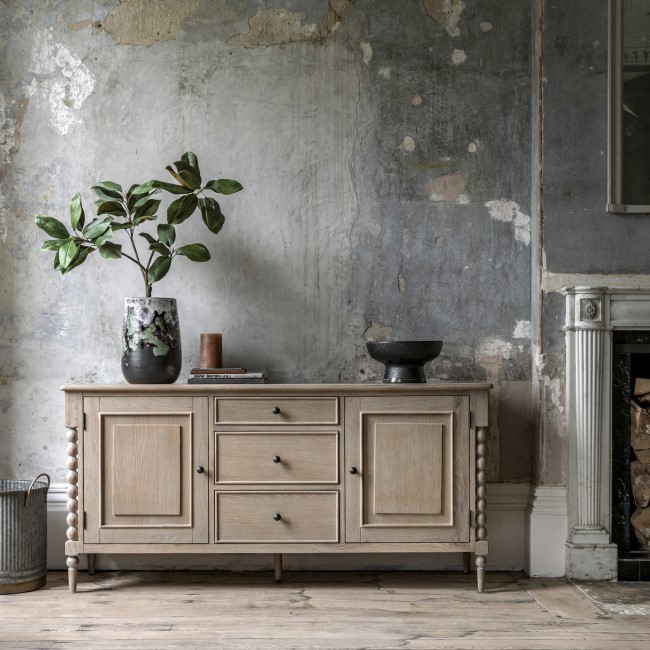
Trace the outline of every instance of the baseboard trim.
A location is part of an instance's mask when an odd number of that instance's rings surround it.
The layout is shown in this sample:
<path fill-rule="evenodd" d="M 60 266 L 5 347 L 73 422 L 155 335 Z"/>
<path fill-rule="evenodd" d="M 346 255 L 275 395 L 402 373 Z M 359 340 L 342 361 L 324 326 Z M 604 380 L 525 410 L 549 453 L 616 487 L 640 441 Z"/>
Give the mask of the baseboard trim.
<path fill-rule="evenodd" d="M 566 572 L 565 546 L 568 532 L 567 491 L 566 487 L 560 486 L 531 486 L 526 515 L 526 547 L 525 570 L 528 575 L 540 577 L 563 577 Z"/>

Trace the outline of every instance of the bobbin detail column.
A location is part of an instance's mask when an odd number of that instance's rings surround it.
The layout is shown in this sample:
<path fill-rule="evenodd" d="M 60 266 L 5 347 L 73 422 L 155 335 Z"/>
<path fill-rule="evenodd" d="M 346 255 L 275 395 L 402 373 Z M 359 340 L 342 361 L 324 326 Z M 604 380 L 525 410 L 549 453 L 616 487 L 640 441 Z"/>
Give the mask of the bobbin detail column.
<path fill-rule="evenodd" d="M 486 496 L 487 492 L 486 483 L 487 449 L 487 442 L 488 436 L 487 427 L 478 427 L 476 441 L 476 503 L 475 536 L 477 543 L 477 550 L 475 560 L 477 571 L 477 583 L 479 592 L 484 592 L 485 577 L 486 557 L 482 552 L 482 547 L 486 546 L 487 538 L 487 530 L 486 526 L 487 520 L 487 503 Z"/>
<path fill-rule="evenodd" d="M 67 427 L 66 432 L 67 444 L 66 448 L 67 458 L 66 489 L 68 514 L 66 519 L 68 527 L 66 533 L 68 541 L 66 547 L 69 588 L 72 593 L 76 592 L 79 562 L 79 558 L 76 549 L 79 538 L 78 497 L 78 430 L 74 427 Z M 73 555 L 72 548 L 75 550 Z"/>

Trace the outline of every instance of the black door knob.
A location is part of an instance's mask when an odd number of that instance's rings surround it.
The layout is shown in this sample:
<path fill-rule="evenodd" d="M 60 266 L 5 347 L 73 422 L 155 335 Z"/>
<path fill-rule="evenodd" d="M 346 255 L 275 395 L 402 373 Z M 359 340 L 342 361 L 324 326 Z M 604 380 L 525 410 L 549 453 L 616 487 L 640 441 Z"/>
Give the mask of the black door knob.
<path fill-rule="evenodd" d="M 276 521 L 280 521 L 282 518 L 280 513 L 276 513 L 273 515 L 273 519 Z"/>
<path fill-rule="evenodd" d="M 197 466 L 196 468 L 196 472 L 200 474 L 204 473 L 204 471 L 205 471 L 203 466 Z"/>
<path fill-rule="evenodd" d="M 276 414 L 280 414 L 280 408 L 276 406 L 272 408 L 272 413 L 278 415 Z"/>
<path fill-rule="evenodd" d="M 277 455 L 275 455 L 272 459 L 274 463 L 280 463 L 281 461 L 281 457 Z"/>
<path fill-rule="evenodd" d="M 357 474 L 358 471 L 356 467 L 353 466 L 349 468 L 349 473 L 352 474 Z"/>

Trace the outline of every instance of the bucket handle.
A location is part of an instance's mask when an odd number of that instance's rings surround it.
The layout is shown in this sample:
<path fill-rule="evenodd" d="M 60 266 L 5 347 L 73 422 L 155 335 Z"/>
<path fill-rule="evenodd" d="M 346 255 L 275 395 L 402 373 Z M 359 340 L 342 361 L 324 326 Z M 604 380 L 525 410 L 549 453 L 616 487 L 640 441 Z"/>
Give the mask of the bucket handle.
<path fill-rule="evenodd" d="M 27 494 L 25 500 L 25 507 L 29 507 L 30 503 L 31 496 L 31 492 L 35 482 L 41 477 L 47 477 L 47 487 L 45 491 L 45 499 L 47 499 L 47 494 L 49 490 L 51 481 L 50 480 L 50 476 L 46 473 L 41 473 L 32 481 L 28 489 Z"/>

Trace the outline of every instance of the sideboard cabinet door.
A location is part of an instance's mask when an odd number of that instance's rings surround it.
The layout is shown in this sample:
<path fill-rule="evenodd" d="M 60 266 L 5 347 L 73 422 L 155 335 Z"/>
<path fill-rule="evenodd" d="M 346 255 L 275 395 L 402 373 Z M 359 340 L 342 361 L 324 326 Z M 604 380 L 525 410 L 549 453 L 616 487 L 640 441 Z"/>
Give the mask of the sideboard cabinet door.
<path fill-rule="evenodd" d="M 208 543 L 208 498 L 209 494 L 208 461 L 208 399 L 204 397 L 182 396 L 100 396 L 84 398 L 84 413 L 86 424 L 83 440 L 83 506 L 85 513 L 84 540 L 89 543 Z"/>
<path fill-rule="evenodd" d="M 351 397 L 345 398 L 346 516 L 346 542 L 444 542 L 453 543 L 470 541 L 469 519 L 470 507 L 470 459 L 469 396 L 405 396 Z"/>

